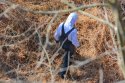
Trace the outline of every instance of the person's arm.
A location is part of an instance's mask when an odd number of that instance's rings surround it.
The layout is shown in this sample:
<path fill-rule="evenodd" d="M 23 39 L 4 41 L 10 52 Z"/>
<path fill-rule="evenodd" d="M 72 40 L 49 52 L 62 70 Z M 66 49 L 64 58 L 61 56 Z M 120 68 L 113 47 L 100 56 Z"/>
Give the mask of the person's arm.
<path fill-rule="evenodd" d="M 80 46 L 77 36 L 77 30 L 76 29 L 72 32 L 72 36 L 71 40 L 72 38 L 72 43 L 75 47 L 79 47 Z"/>
<path fill-rule="evenodd" d="M 54 37 L 56 42 L 58 43 L 59 42 L 59 38 L 61 34 L 61 32 L 62 22 L 58 27 L 56 31 L 55 32 Z"/>

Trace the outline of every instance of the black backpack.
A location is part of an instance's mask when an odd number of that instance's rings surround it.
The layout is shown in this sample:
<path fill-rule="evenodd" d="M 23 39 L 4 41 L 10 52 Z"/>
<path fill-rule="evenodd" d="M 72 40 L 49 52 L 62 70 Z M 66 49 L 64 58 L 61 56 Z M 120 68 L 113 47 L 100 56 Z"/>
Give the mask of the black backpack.
<path fill-rule="evenodd" d="M 64 24 L 63 22 L 62 29 L 62 33 L 59 39 L 60 45 L 62 45 L 63 50 L 64 49 L 68 49 L 68 45 L 72 44 L 72 42 L 68 40 L 68 36 L 75 28 L 74 27 L 66 33 L 65 34 L 64 28 Z"/>

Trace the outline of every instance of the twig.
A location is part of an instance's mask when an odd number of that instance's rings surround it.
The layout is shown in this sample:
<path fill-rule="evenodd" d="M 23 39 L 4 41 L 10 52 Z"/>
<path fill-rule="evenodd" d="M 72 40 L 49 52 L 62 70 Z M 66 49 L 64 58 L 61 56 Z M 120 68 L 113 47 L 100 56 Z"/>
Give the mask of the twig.
<path fill-rule="evenodd" d="M 118 48 L 117 48 L 117 44 L 116 44 L 115 37 L 114 36 L 116 32 L 113 31 L 112 29 L 110 29 L 111 38 L 113 42 L 113 46 L 112 47 L 109 47 L 109 45 L 107 45 L 109 48 L 114 48 L 115 51 L 117 56 L 118 55 Z M 105 18 L 107 22 L 109 22 L 108 13 L 107 13 L 106 7 L 103 7 L 105 13 Z M 116 28 L 115 31 L 117 31 L 117 27 L 113 27 Z M 104 3 L 104 0 L 103 0 L 103 3 Z M 105 43 L 108 44 L 108 42 Z M 108 26 L 109 27 L 109 26 Z M 113 47 L 114 46 L 114 47 Z"/>
<path fill-rule="evenodd" d="M 20 8 L 28 12 L 31 12 L 35 14 L 50 14 L 63 13 L 75 11 L 88 8 L 100 6 L 108 6 L 108 4 L 94 3 L 96 4 L 85 5 L 78 7 L 70 9 L 59 10 L 49 11 L 37 11 L 30 9 L 29 9 L 25 7 L 22 7 L 20 4 Z M 12 2 L 3 0 L 2 1 L 7 3 L 12 4 Z"/>
<path fill-rule="evenodd" d="M 84 15 L 94 19 L 98 21 L 103 23 L 104 24 L 109 25 L 112 30 L 114 30 L 114 25 L 111 23 L 105 20 L 98 18 L 98 17 L 88 13 L 81 10 L 77 11 Z M 67 3 L 69 2 L 65 0 L 61 1 L 65 4 L 66 4 L 71 7 L 73 8 L 77 8 L 75 6 L 69 3 Z"/>
<path fill-rule="evenodd" d="M 38 34 L 40 47 L 42 47 L 42 48 L 46 55 L 47 59 L 49 63 L 50 70 L 51 78 L 51 82 L 53 83 L 54 82 L 54 78 L 52 70 L 51 61 L 49 57 L 49 55 L 47 51 L 46 50 L 47 44 L 48 46 L 49 39 L 49 35 L 51 28 L 51 26 L 53 22 L 56 18 L 58 14 L 55 14 L 48 25 L 47 31 L 45 44 L 43 46 L 42 44 L 40 34 Z M 40 55 L 42 56 L 44 55 Z M 38 33 L 38 32 L 37 31 L 37 33 Z M 42 58 L 43 57 L 41 57 L 41 58 Z M 42 62 L 41 61 L 41 63 L 42 63 Z"/>
<path fill-rule="evenodd" d="M 33 36 L 36 32 L 38 30 L 43 27 L 44 27 L 45 23 L 46 24 L 48 20 L 48 18 L 44 24 L 39 26 L 39 27 L 35 29 L 33 33 L 28 37 L 20 41 L 13 44 L 9 44 L 1 45 L 0 46 L 1 49 L 3 46 L 13 46 L 21 43 L 27 40 Z"/>
<path fill-rule="evenodd" d="M 101 67 L 99 70 L 99 75 L 100 75 L 99 79 L 99 83 L 103 83 L 103 71 Z"/>
<path fill-rule="evenodd" d="M 125 83 L 125 80 L 121 80 L 123 81 L 115 82 L 118 83 Z"/>
<path fill-rule="evenodd" d="M 125 55 L 124 57 L 125 53 L 125 50 L 122 50 L 122 47 L 124 47 L 125 41 L 125 35 L 124 37 L 125 33 L 125 29 L 124 24 L 121 20 L 122 20 L 120 15 L 120 11 L 119 7 L 120 7 L 117 2 L 117 0 L 112 0 L 114 1 L 109 0 L 110 5 L 112 6 L 112 10 L 114 14 L 116 27 L 117 27 L 117 37 L 119 46 L 118 47 L 118 63 L 120 68 L 121 68 L 124 78 L 125 78 Z"/>
<path fill-rule="evenodd" d="M 46 48 L 47 45 L 49 41 L 50 30 L 53 28 L 51 26 L 53 22 L 56 18 L 58 14 L 57 12 L 51 20 L 49 24 L 48 25 L 46 36 L 46 39 L 44 47 Z"/>
<path fill-rule="evenodd" d="M 46 50 L 43 45 L 42 45 L 41 38 L 40 34 L 38 34 L 38 37 L 39 37 L 39 45 L 40 45 L 40 47 L 42 47 L 43 51 L 45 52 L 45 55 L 46 55 L 49 64 L 49 70 L 51 75 L 51 82 L 54 83 L 53 73 L 52 73 L 52 66 L 51 66 L 49 55 L 48 52 Z M 41 55 L 42 57 L 43 55 Z M 38 32 L 37 32 L 38 33 Z"/>
<path fill-rule="evenodd" d="M 74 61 L 75 65 L 70 66 L 72 67 L 76 67 L 77 68 L 85 65 L 97 59 L 99 59 L 107 55 L 114 54 L 115 54 L 114 51 L 107 51 L 99 55 L 96 55 L 97 57 L 92 58 L 84 60 L 85 61 Z"/>
<path fill-rule="evenodd" d="M 63 13 L 75 11 L 82 9 L 94 7 L 101 6 L 109 6 L 106 4 L 97 3 L 95 4 L 86 5 L 78 7 L 71 9 L 58 10 L 52 11 L 35 11 L 27 8 L 23 8 L 23 10 L 34 13 L 35 14 L 48 14 L 59 13 Z"/>
<path fill-rule="evenodd" d="M 7 13 L 10 12 L 11 9 L 14 9 L 18 7 L 19 5 L 12 4 L 11 6 L 7 8 L 4 12 L 0 13 L 0 17 L 4 15 L 7 17 L 8 17 Z"/>

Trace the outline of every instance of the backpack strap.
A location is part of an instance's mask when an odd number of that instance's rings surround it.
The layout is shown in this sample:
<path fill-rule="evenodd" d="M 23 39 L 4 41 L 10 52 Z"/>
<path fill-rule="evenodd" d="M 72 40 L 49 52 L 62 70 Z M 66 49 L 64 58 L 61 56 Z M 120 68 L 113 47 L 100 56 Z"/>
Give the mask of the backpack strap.
<path fill-rule="evenodd" d="M 63 22 L 62 29 L 62 35 L 65 35 L 64 27 L 64 23 Z"/>
<path fill-rule="evenodd" d="M 67 37 L 75 28 L 74 27 L 66 33 Z"/>
<path fill-rule="evenodd" d="M 63 22 L 62 29 L 62 36 L 66 35 L 65 36 L 65 37 L 69 37 L 68 36 L 75 28 L 74 27 L 66 33 L 65 34 L 64 28 L 64 24 Z"/>

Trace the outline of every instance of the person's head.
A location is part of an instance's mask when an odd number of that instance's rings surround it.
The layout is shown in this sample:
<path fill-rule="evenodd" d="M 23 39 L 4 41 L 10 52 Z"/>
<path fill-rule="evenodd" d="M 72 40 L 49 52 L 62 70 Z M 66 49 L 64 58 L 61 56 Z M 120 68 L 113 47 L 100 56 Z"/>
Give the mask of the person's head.
<path fill-rule="evenodd" d="M 78 18 L 78 14 L 75 12 L 74 12 L 70 14 L 67 19 L 65 23 L 65 24 L 73 27 L 76 22 Z"/>

